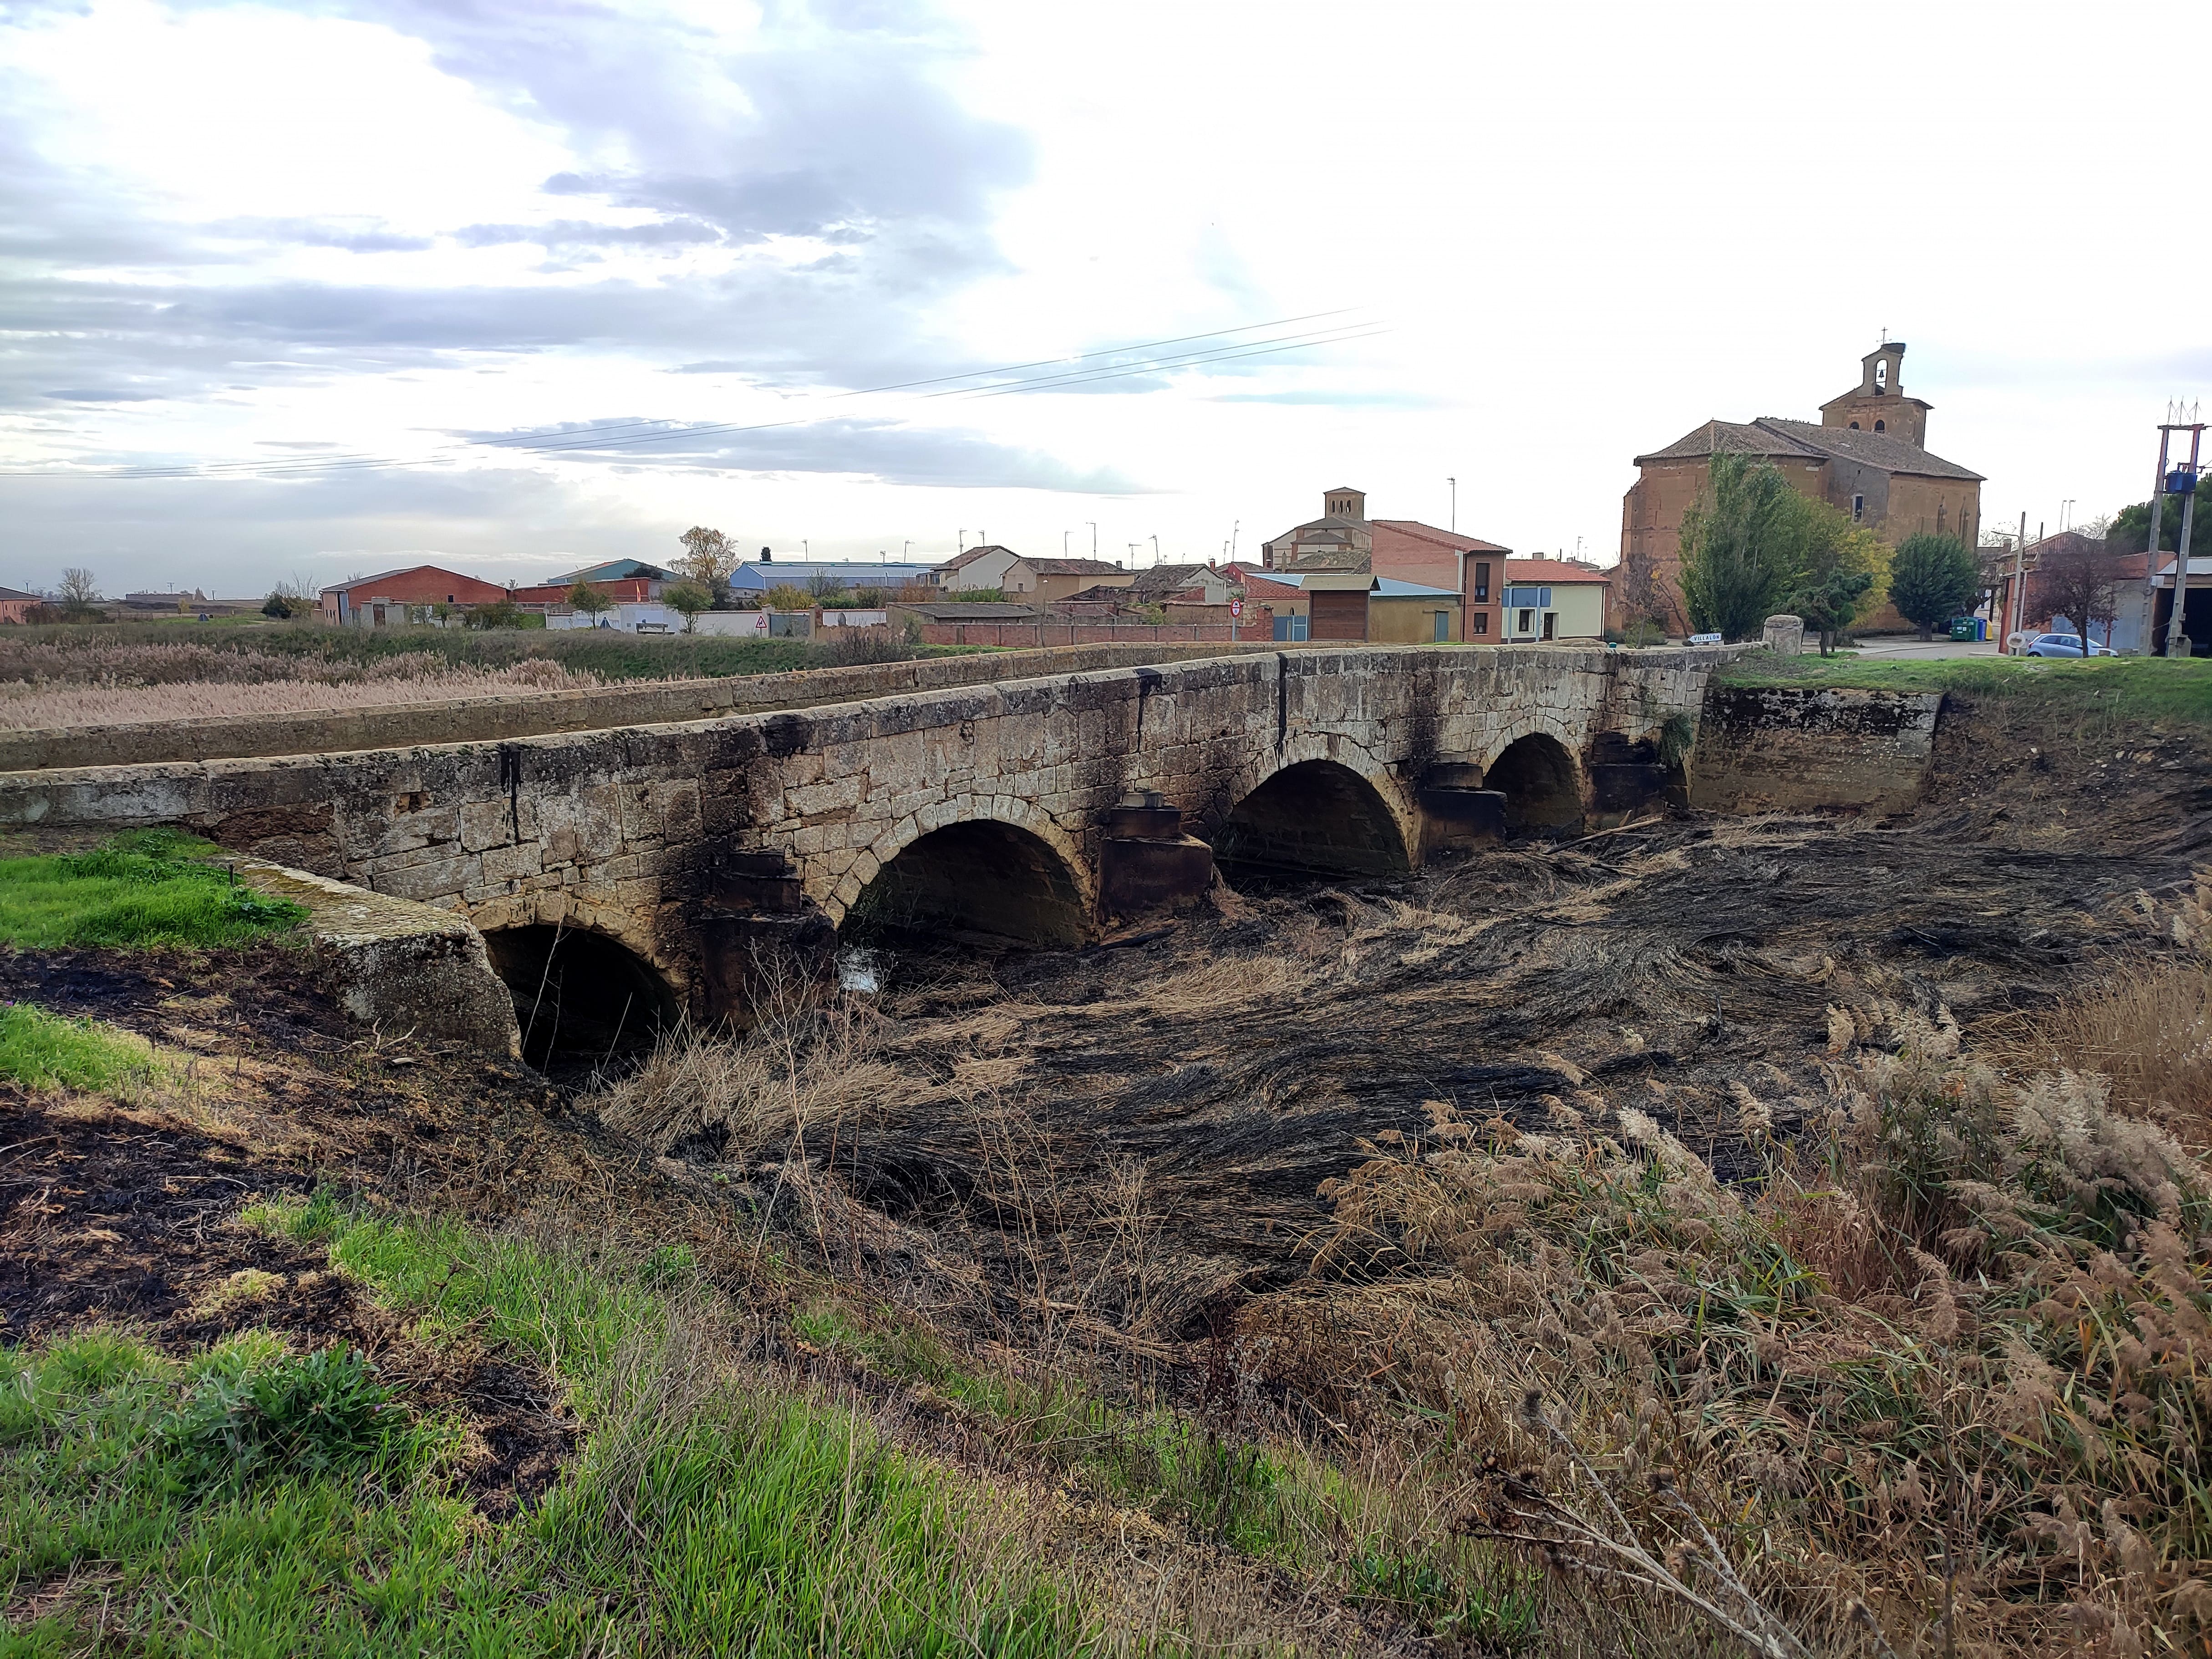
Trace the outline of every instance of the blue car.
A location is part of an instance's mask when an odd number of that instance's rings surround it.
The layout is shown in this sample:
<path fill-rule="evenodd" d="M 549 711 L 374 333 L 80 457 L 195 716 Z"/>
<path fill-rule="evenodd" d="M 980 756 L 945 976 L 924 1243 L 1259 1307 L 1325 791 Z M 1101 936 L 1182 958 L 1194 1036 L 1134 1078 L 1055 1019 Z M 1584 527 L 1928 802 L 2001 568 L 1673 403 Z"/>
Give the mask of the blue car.
<path fill-rule="evenodd" d="M 2046 633 L 2034 637 L 2026 647 L 2023 654 L 2045 658 L 2081 658 L 2084 655 L 2080 637 L 2074 634 Z M 2118 654 L 2109 648 L 2092 641 L 2087 654 L 2094 657 L 2111 657 Z"/>

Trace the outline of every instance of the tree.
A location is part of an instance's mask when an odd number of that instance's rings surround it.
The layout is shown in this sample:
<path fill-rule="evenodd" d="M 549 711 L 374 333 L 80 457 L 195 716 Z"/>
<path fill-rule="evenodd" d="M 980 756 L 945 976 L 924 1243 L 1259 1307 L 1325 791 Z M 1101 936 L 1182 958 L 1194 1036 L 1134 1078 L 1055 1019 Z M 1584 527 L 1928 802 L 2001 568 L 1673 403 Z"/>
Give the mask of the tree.
<path fill-rule="evenodd" d="M 685 618 L 685 633 L 695 631 L 696 615 L 713 607 L 713 596 L 706 585 L 692 580 L 685 580 L 668 586 L 664 592 L 663 603 Z"/>
<path fill-rule="evenodd" d="M 1783 605 L 1818 633 L 1822 655 L 1829 654 L 1838 635 L 1876 608 L 1887 595 L 1892 561 L 1891 550 L 1873 532 L 1852 524 L 1845 514 L 1826 502 L 1794 492 L 1779 508 L 1778 538 L 1786 548 L 1785 559 L 1797 572 Z"/>
<path fill-rule="evenodd" d="M 578 580 L 567 595 L 568 603 L 574 609 L 583 612 L 594 620 L 602 613 L 612 606 L 612 601 L 588 582 Z"/>
<path fill-rule="evenodd" d="M 1796 495 L 1778 469 L 1741 454 L 1715 454 L 1711 460 L 1707 487 L 1697 505 L 1685 514 L 1680 532 L 1682 592 L 1693 629 L 1718 632 L 1733 641 L 1760 632 L 1765 618 L 1797 583 L 1802 545 L 1802 525 L 1792 501 Z"/>
<path fill-rule="evenodd" d="M 512 599 L 502 599 L 490 604 L 476 605 L 468 611 L 465 625 L 471 629 L 486 630 L 519 628 L 523 625 L 523 613 Z"/>
<path fill-rule="evenodd" d="M 780 583 L 766 591 L 762 602 L 764 608 L 779 611 L 799 611 L 813 610 L 815 599 L 804 590 L 788 583 Z"/>
<path fill-rule="evenodd" d="M 97 580 L 93 571 L 82 568 L 71 568 L 64 570 L 55 596 L 60 613 L 66 621 L 82 621 L 102 615 L 101 598 Z"/>
<path fill-rule="evenodd" d="M 2083 536 L 2063 536 L 2042 555 L 2034 574 L 2038 597 L 2048 602 L 2054 614 L 2061 614 L 2072 622 L 2085 659 L 2089 656 L 2089 632 L 2094 623 L 2110 624 L 2116 617 L 2121 556 L 2105 542 Z"/>
<path fill-rule="evenodd" d="M 2150 507 L 2147 501 L 2127 507 L 2111 520 L 2106 539 L 2114 553 L 2129 554 L 2146 551 Z M 2182 495 L 2169 494 L 2163 496 L 2159 546 L 2162 551 L 2177 550 L 2184 503 Z M 2192 556 L 2199 556 L 2205 546 L 2208 513 L 2212 513 L 2212 474 L 2206 475 L 2197 485 L 2195 521 L 2192 526 Z"/>
<path fill-rule="evenodd" d="M 726 536 L 717 529 L 694 526 L 678 538 L 686 550 L 679 564 L 685 574 L 712 595 L 717 579 L 726 580 L 738 560 L 737 550 Z"/>
<path fill-rule="evenodd" d="M 1953 536 L 1922 532 L 1908 538 L 1899 545 L 1892 561 L 1889 597 L 1901 615 L 1917 625 L 1922 641 L 1929 640 L 1933 629 L 1955 617 L 1979 590 L 1980 569 L 1975 554 Z"/>
<path fill-rule="evenodd" d="M 838 597 L 846 591 L 846 584 L 841 577 L 830 572 L 820 572 L 807 579 L 806 591 L 817 603 Z"/>

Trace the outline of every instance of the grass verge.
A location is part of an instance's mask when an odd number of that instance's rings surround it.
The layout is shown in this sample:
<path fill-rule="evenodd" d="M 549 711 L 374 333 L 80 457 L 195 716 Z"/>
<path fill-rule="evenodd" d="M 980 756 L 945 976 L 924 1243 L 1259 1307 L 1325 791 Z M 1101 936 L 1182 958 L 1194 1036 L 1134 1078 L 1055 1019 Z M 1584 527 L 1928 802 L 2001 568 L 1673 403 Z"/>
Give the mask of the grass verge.
<path fill-rule="evenodd" d="M 2212 660 L 2120 658 L 2077 660 L 1984 657 L 1909 661 L 1807 655 L 1793 658 L 1760 654 L 1723 665 L 1715 675 L 1718 684 L 1735 686 L 1800 685 L 1913 692 L 1954 692 L 1990 701 L 2014 701 L 2057 714 L 2098 714 L 2135 724 L 2164 721 L 2190 726 L 2212 726 Z"/>
<path fill-rule="evenodd" d="M 290 931 L 307 917 L 305 908 L 237 883 L 229 871 L 208 862 L 212 846 L 173 830 L 129 831 L 90 853 L 0 859 L 0 941 L 21 948 L 169 945 L 204 948 L 240 944 L 264 934 Z"/>
<path fill-rule="evenodd" d="M 94 1020 L 63 1018 L 31 1004 L 0 1005 L 0 1075 L 34 1090 L 55 1088 L 104 1091 L 153 1077 L 155 1065 L 144 1042 Z"/>
<path fill-rule="evenodd" d="M 92 1636 L 183 1654 L 694 1652 L 1045 1655 L 1085 1650 L 1096 1636 L 1069 1587 L 1023 1559 L 1015 1511 L 940 1469 L 885 1447 L 866 1420 L 829 1401 L 750 1388 L 707 1304 L 651 1262 L 636 1271 L 446 1222 L 356 1217 L 324 1200 L 256 1211 L 259 1225 L 315 1242 L 434 1341 L 464 1331 L 537 1354 L 559 1381 L 589 1431 L 582 1457 L 534 1508 L 496 1525 L 470 1508 L 446 1473 L 465 1425 L 422 1419 L 354 1354 L 290 1355 L 267 1333 L 248 1333 L 185 1362 L 167 1359 L 114 1332 L 81 1333 L 40 1352 L 0 1352 L 0 1582 L 9 1595 L 0 1656 L 75 1652 Z"/>

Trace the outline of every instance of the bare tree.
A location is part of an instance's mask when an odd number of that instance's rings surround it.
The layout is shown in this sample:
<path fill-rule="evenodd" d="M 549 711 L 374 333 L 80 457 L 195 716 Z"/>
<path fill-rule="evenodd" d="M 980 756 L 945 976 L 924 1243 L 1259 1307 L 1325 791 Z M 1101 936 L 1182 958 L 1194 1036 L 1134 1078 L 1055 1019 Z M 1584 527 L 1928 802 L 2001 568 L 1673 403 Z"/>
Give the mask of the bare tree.
<path fill-rule="evenodd" d="M 2072 623 L 2085 659 L 2090 655 L 2089 635 L 2094 623 L 2111 624 L 2117 614 L 2116 595 L 2120 579 L 2119 557 L 2105 541 L 2071 533 L 2056 539 L 2057 545 L 2046 545 L 2039 559 L 2033 578 L 2040 598 L 2047 601 L 2053 614 L 2062 614 Z"/>
<path fill-rule="evenodd" d="M 99 612 L 101 599 L 98 582 L 94 572 L 83 568 L 70 568 L 64 571 L 55 597 L 65 619 L 79 620 Z"/>

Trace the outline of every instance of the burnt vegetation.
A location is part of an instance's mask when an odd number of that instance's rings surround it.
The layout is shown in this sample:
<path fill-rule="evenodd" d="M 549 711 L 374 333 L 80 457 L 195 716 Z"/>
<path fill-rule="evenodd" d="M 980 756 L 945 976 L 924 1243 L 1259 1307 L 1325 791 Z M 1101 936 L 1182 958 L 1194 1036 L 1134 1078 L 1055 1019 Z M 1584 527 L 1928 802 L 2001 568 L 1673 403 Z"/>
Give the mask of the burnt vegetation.
<path fill-rule="evenodd" d="M 349 1028 L 296 950 L 18 955 L 8 988 L 146 1038 L 167 1079 L 127 1100 L 8 1086 L 7 1351 L 39 1401 L 95 1329 L 131 1333 L 147 1410 L 279 1436 L 285 1402 L 325 1389 L 348 1428 L 317 1488 L 471 1510 L 442 1601 L 337 1592 L 292 1638 L 303 1650 L 450 1640 L 446 1609 L 478 1595 L 518 1646 L 593 1627 L 641 1651 L 734 1641 L 798 1652 L 834 1617 L 853 1650 L 1278 1650 L 1550 1654 L 2191 1652 L 2212 1628 L 2202 1370 L 2212 1337 L 2212 879 L 2203 747 L 1967 697 L 1945 720 L 1932 799 L 1894 819 L 1669 814 L 1598 836 L 1532 823 L 1499 848 L 1421 874 L 1288 875 L 1279 853 L 1181 921 L 1104 947 L 1012 949 L 888 926 L 854 991 L 761 976 L 759 1021 L 742 1036 L 651 1026 L 556 1088 L 529 1069 Z M 52 1551 L 18 1560 L 9 1619 L 70 1639 L 173 1634 L 179 1613 Z M 61 1457 L 91 1407 L 58 1405 L 10 1443 Z M 719 1626 L 688 1577 L 776 1587 Z M 258 1382 L 216 1398 L 189 1368 L 212 1352 Z M 227 1617 L 202 1585 L 155 1576 L 196 1623 Z M 781 1528 L 805 1547 L 769 1560 L 730 1542 Z M 1243 833 L 1290 848 L 1297 825 L 1255 810 Z M 263 1332 L 319 1371 L 235 1348 Z M 527 1528 L 544 1577 L 512 1579 Z M 917 875 L 905 922 L 945 897 Z M 412 1439 L 364 1439 L 388 1407 Z M 748 1534 L 732 1504 L 774 1511 Z"/>

